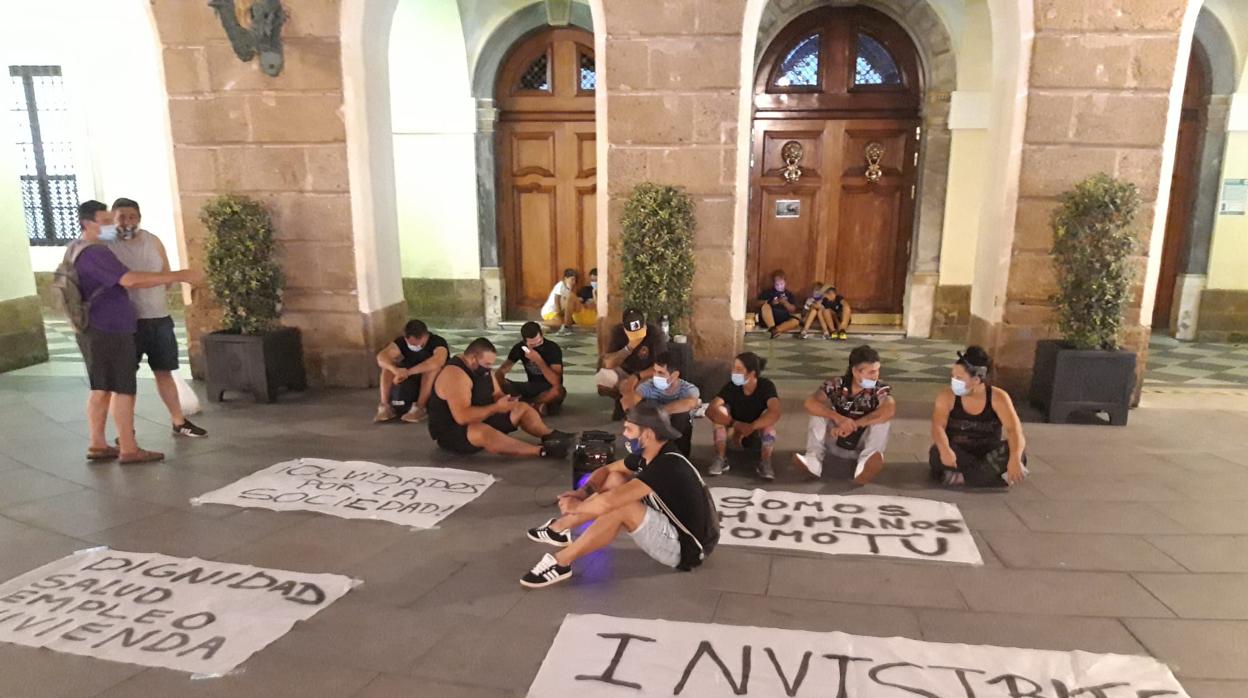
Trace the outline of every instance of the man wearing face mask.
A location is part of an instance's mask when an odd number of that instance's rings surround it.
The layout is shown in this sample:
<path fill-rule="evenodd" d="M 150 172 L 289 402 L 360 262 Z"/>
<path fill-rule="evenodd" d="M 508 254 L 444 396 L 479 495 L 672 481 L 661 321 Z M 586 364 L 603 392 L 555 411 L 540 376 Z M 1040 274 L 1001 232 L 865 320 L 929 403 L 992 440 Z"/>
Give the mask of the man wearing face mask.
<path fill-rule="evenodd" d="M 82 203 L 77 211 L 82 235 L 67 248 L 66 259 L 76 270 L 83 303 L 87 305 L 87 328 L 76 337 L 87 367 L 90 390 L 87 411 L 90 441 L 86 459 L 93 461 L 119 460 L 123 465 L 163 460 L 163 454 L 142 449 L 137 445 L 134 429 L 134 415 L 137 369 L 135 335 L 137 324 L 136 311 L 127 292 L 132 289 L 161 288 L 176 283 L 200 283 L 203 276 L 190 270 L 147 272 L 129 270 L 107 246 L 118 238 L 118 229 L 112 214 L 102 202 L 92 200 Z M 109 446 L 106 436 L 107 415 L 111 410 L 118 434 L 118 447 Z"/>
<path fill-rule="evenodd" d="M 621 532 L 626 530 L 640 549 L 663 566 L 687 571 L 702 564 L 714 549 L 719 537 L 718 515 L 706 486 L 695 467 L 670 442 L 679 436 L 664 411 L 651 404 L 639 404 L 627 413 L 623 434 L 630 456 L 595 470 L 580 489 L 559 495 L 558 504 L 562 515 L 526 532 L 531 540 L 560 548 L 557 553 L 545 555 L 519 582 L 527 588 L 541 588 L 564 581 L 572 575 L 572 562 L 610 544 Z M 573 541 L 572 530 L 591 521 L 591 525 Z"/>
<path fill-rule="evenodd" d="M 563 354 L 560 345 L 545 337 L 540 324 L 536 322 L 527 322 L 521 328 L 521 340 L 512 347 L 507 359 L 498 369 L 499 379 L 505 392 L 535 406 L 542 415 L 556 415 L 567 394 L 563 384 Z M 528 380 L 522 382 L 509 381 L 506 377 L 516 363 L 522 363 Z"/>
<path fill-rule="evenodd" d="M 428 415 L 427 408 L 436 377 L 449 358 L 449 348 L 445 339 L 430 332 L 423 321 L 414 319 L 405 324 L 403 336 L 397 338 L 378 353 L 377 362 L 381 370 L 379 382 L 380 400 L 374 422 L 392 421 L 397 415 L 403 422 L 414 423 L 424 420 Z"/>
<path fill-rule="evenodd" d="M 854 484 L 866 485 L 882 472 L 891 420 L 896 412 L 896 405 L 891 396 L 891 388 L 879 380 L 881 363 L 878 351 L 864 344 L 851 351 L 846 374 L 827 380 L 803 405 L 810 416 L 806 452 L 794 455 L 794 462 L 812 476 L 822 477 L 825 458 L 853 467 Z"/>
<path fill-rule="evenodd" d="M 678 449 L 687 458 L 691 451 L 692 425 L 692 413 L 701 403 L 699 389 L 693 384 L 681 378 L 681 368 L 673 353 L 664 352 L 655 357 L 654 374 L 649 380 L 641 382 L 633 393 L 622 396 L 621 403 L 624 409 L 629 410 L 639 404 L 648 403 L 657 406 L 666 412 L 680 436 L 675 442 Z"/>
<path fill-rule="evenodd" d="M 183 415 L 173 372 L 179 369 L 177 340 L 174 331 L 174 323 L 167 308 L 167 286 L 128 289 L 128 293 L 137 315 L 137 327 L 135 335 L 137 362 L 145 356 L 155 379 L 158 394 L 170 414 L 173 432 L 174 436 L 201 437 L 207 436 L 207 431 L 191 422 Z M 140 227 L 141 213 L 138 202 L 127 198 L 118 198 L 113 203 L 112 210 L 118 229 L 118 238 L 109 243 L 109 248 L 123 265 L 134 271 L 147 272 L 168 272 L 170 267 L 165 249 L 158 237 Z"/>
<path fill-rule="evenodd" d="M 623 417 L 623 409 L 618 399 L 635 391 L 641 381 L 647 380 L 653 376 L 655 356 L 667 351 L 667 341 L 661 330 L 647 321 L 643 313 L 635 309 L 627 309 L 623 314 L 622 323 L 613 329 L 607 344 L 607 351 L 601 358 L 602 368 L 595 377 L 599 394 L 617 400 L 613 418 L 617 419 Z"/>
<path fill-rule="evenodd" d="M 988 382 L 991 365 L 990 357 L 982 347 L 972 346 L 959 353 L 951 371 L 950 385 L 937 398 L 932 419 L 932 433 L 934 444 L 928 456 L 932 479 L 950 486 L 965 485 L 969 487 L 999 487 L 1018 484 L 1027 474 L 1025 450 L 1026 442 L 1021 425 L 1009 394 Z"/>
<path fill-rule="evenodd" d="M 429 402 L 429 433 L 442 449 L 461 455 L 470 455 L 483 450 L 500 455 L 552 458 L 565 458 L 574 435 L 553 430 L 547 426 L 534 408 L 513 396 L 506 395 L 496 381 L 492 369 L 498 353 L 495 347 L 487 338 L 478 338 L 469 344 L 464 353 L 450 359 L 434 381 L 433 393 Z M 539 446 L 507 436 L 518 429 L 542 439 Z"/>
<path fill-rule="evenodd" d="M 598 296 L 597 292 L 598 278 L 598 270 L 594 268 L 589 271 L 589 283 L 578 291 L 579 309 L 573 313 L 574 323 L 579 326 L 592 327 L 597 324 L 597 304 Z"/>

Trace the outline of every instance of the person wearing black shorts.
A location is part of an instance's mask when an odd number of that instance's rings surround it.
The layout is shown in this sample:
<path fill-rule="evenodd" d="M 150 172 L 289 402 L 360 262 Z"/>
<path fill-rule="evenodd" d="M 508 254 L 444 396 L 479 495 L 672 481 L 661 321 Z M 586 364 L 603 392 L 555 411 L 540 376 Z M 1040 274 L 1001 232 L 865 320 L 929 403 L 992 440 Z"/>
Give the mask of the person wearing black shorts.
<path fill-rule="evenodd" d="M 536 322 L 526 322 L 521 329 L 522 340 L 513 346 L 506 360 L 497 371 L 504 392 L 535 406 L 541 415 L 556 414 L 568 393 L 563 385 L 563 355 L 561 347 L 553 341 L 545 338 L 540 324 Z M 505 378 L 517 363 L 522 363 L 527 377 L 527 381 L 515 382 Z"/>
<path fill-rule="evenodd" d="M 404 333 L 377 353 L 377 362 L 381 370 L 379 381 L 380 400 L 374 422 L 386 422 L 398 417 L 404 422 L 415 423 L 425 419 L 435 377 L 449 359 L 449 348 L 445 339 L 430 332 L 423 321 L 414 319 L 405 324 Z"/>
<path fill-rule="evenodd" d="M 429 404 L 429 433 L 441 449 L 461 455 L 470 455 L 483 450 L 500 455 L 558 458 L 567 456 L 573 435 L 550 429 L 533 407 L 503 392 L 494 377 L 492 368 L 498 354 L 495 347 L 487 338 L 478 338 L 468 345 L 464 353 L 450 359 L 435 380 Z M 518 429 L 542 439 L 538 446 L 507 436 Z"/>

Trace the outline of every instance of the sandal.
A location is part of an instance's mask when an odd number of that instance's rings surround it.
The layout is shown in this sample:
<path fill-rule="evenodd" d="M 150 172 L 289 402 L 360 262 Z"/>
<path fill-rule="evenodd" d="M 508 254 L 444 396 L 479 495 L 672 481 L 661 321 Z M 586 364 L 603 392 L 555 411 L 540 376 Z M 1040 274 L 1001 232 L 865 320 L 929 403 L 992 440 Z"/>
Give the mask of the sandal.
<path fill-rule="evenodd" d="M 134 454 L 120 456 L 118 462 L 123 465 L 148 463 L 160 461 L 164 459 L 164 453 L 140 449 Z"/>
<path fill-rule="evenodd" d="M 110 446 L 102 448 L 88 448 L 86 455 L 87 461 L 109 461 L 118 458 L 120 452 L 117 448 Z"/>

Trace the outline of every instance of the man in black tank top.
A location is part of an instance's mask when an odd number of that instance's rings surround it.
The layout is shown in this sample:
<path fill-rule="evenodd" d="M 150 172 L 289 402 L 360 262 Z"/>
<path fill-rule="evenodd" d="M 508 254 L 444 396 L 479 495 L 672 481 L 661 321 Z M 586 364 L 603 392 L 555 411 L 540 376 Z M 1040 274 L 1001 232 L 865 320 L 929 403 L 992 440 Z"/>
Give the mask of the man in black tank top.
<path fill-rule="evenodd" d="M 950 384 L 937 398 L 932 420 L 933 445 L 928 455 L 932 479 L 947 485 L 964 485 L 972 487 L 1002 487 L 1019 483 L 1027 475 L 1024 437 L 1020 422 L 1009 394 L 987 382 L 991 360 L 982 348 L 973 346 L 960 353 L 953 367 Z"/>
<path fill-rule="evenodd" d="M 574 435 L 554 430 L 547 426 L 533 407 L 503 393 L 493 375 L 492 368 L 498 352 L 488 339 L 478 337 L 461 355 L 451 358 L 436 379 L 429 403 L 429 434 L 441 448 L 457 454 L 468 455 L 484 450 L 501 455 L 558 458 L 565 458 Z M 518 429 L 541 439 L 541 445 L 530 444 L 507 436 Z"/>

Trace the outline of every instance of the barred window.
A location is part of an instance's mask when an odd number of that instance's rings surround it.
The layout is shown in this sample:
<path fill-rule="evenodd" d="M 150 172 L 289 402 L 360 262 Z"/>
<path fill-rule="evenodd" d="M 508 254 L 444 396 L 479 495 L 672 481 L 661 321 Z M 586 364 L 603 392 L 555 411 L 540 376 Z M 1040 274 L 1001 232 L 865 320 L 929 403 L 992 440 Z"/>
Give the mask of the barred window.
<path fill-rule="evenodd" d="M 79 199 L 77 179 L 74 171 L 73 126 L 60 66 L 9 66 L 14 98 L 10 111 L 21 159 L 20 170 L 21 192 L 28 236 L 31 245 L 62 245 L 78 236 L 76 212 Z"/>
<path fill-rule="evenodd" d="M 820 34 L 813 34 L 798 42 L 782 61 L 779 71 L 779 77 L 775 80 L 775 85 L 781 87 L 814 86 L 819 85 L 819 66 Z"/>
<path fill-rule="evenodd" d="M 899 85 L 903 84 L 901 72 L 894 58 L 880 42 L 865 34 L 859 34 L 857 38 L 857 52 L 854 85 Z"/>

